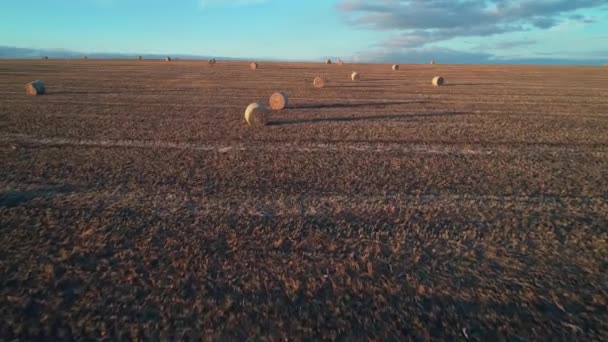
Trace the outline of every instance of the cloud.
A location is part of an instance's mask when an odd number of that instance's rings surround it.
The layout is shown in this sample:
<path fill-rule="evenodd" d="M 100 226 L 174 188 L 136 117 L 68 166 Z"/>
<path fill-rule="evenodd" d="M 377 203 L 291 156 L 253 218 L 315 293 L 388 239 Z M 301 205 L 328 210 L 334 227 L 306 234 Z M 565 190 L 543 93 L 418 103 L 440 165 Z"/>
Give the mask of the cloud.
<path fill-rule="evenodd" d="M 510 49 L 523 46 L 527 46 L 534 45 L 538 43 L 538 41 L 534 40 L 510 40 L 506 41 L 500 41 L 493 43 L 493 47 L 497 49 Z"/>
<path fill-rule="evenodd" d="M 382 50 L 378 49 L 369 51 L 358 54 L 355 59 L 361 62 L 373 62 L 390 63 L 394 62 L 407 63 L 427 63 L 432 60 L 443 61 L 448 61 L 453 64 L 488 63 L 494 57 L 492 54 L 480 52 L 467 52 L 443 48 L 413 48 L 405 50 L 387 49 Z"/>
<path fill-rule="evenodd" d="M 445 41 L 459 37 L 488 36 L 534 29 L 548 29 L 556 26 L 565 20 L 573 20 L 588 23 L 594 20 L 573 13 L 579 10 L 604 7 L 608 4 L 608 0 L 429 0 L 345 0 L 338 3 L 337 8 L 347 22 L 355 26 L 375 30 L 398 31 L 399 35 L 386 41 L 384 46 L 398 46 L 406 48 L 422 47 L 435 42 Z"/>
<path fill-rule="evenodd" d="M 378 49 L 357 54 L 352 58 L 358 62 L 406 63 L 427 63 L 431 60 L 436 60 L 440 63 L 444 62 L 452 64 L 536 64 L 559 65 L 601 65 L 605 63 L 601 58 L 601 53 L 607 51 L 600 51 L 595 55 L 584 58 L 560 58 L 558 53 L 553 52 L 543 53 L 537 53 L 540 57 L 502 57 L 494 54 L 483 52 L 479 52 L 463 51 L 452 49 L 433 47 L 425 47 L 421 48 L 399 49 Z M 524 42 L 512 42 L 515 44 Z"/>

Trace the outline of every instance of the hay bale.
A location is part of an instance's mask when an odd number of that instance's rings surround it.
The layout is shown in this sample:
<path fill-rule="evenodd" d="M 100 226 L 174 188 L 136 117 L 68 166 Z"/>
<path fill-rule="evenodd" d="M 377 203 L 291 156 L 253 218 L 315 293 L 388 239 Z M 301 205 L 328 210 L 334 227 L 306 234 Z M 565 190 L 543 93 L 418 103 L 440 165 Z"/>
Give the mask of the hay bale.
<path fill-rule="evenodd" d="M 44 85 L 41 81 L 37 80 L 36 81 L 26 84 L 25 87 L 26 95 L 31 96 L 43 95 L 46 94 L 46 90 Z"/>
<path fill-rule="evenodd" d="M 253 62 L 250 64 L 250 68 L 253 70 L 257 70 L 259 67 L 258 63 L 257 62 Z"/>
<path fill-rule="evenodd" d="M 401 67 L 397 64 L 396 64 L 392 66 L 392 70 L 394 71 L 398 71 L 400 68 Z"/>
<path fill-rule="evenodd" d="M 268 114 L 267 109 L 265 105 L 260 103 L 251 103 L 246 109 L 244 116 L 245 120 L 249 125 L 254 126 L 265 126 L 268 122 Z"/>
<path fill-rule="evenodd" d="M 357 72 L 353 72 L 351 75 L 352 82 L 353 81 L 360 81 L 360 77 L 361 77 L 359 73 Z"/>
<path fill-rule="evenodd" d="M 343 66 L 344 64 L 343 60 L 340 59 L 338 62 L 339 67 L 340 66 Z"/>
<path fill-rule="evenodd" d="M 325 63 L 325 64 L 329 65 L 333 63 L 332 62 L 331 59 L 327 59 Z"/>
<path fill-rule="evenodd" d="M 316 77 L 313 82 L 313 86 L 316 88 L 323 88 L 325 85 L 325 81 L 324 79 L 320 77 Z"/>
<path fill-rule="evenodd" d="M 433 78 L 432 83 L 435 86 L 443 86 L 445 83 L 445 79 L 443 77 L 437 76 Z"/>
<path fill-rule="evenodd" d="M 287 107 L 288 103 L 288 95 L 283 92 L 276 92 L 271 95 L 271 96 L 269 100 L 269 104 L 271 109 L 276 110 L 281 110 Z"/>

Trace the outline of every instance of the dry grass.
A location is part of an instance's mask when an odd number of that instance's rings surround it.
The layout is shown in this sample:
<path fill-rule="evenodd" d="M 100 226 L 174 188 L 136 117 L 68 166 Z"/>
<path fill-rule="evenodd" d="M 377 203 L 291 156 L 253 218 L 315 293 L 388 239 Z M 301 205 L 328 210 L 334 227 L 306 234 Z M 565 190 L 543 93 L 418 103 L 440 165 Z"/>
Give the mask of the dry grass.
<path fill-rule="evenodd" d="M 266 105 L 261 103 L 252 103 L 247 106 L 244 115 L 244 117 L 247 124 L 253 126 L 265 126 L 268 121 L 268 113 Z"/>
<path fill-rule="evenodd" d="M 40 81 L 39 80 L 26 84 L 25 89 L 26 95 L 33 96 L 42 95 L 46 94 L 46 90 L 44 84 Z"/>
<path fill-rule="evenodd" d="M 144 339 L 174 340 L 195 339 L 197 333 L 219 340 L 295 339 L 462 340 L 519 340 L 608 340 L 608 266 L 608 174 L 608 79 L 596 68 L 574 67 L 403 65 L 397 74 L 387 65 L 352 65 L 365 78 L 356 85 L 349 80 L 350 70 L 313 63 L 265 63 L 260 73 L 253 73 L 240 62 L 225 61 L 207 69 L 203 60 L 164 64 L 160 61 L 34 60 L 0 62 L 0 337 L 7 340 L 38 340 L 42 334 L 56 335 L 55 340 Z M 254 129 L 243 123 L 243 109 L 252 101 L 265 98 L 278 88 L 290 95 L 288 109 L 273 113 L 270 125 Z M 22 86 L 35 78 L 46 81 L 48 96 L 25 97 Z M 316 75 L 333 81 L 321 91 L 312 87 L 310 82 Z M 443 75 L 450 83 L 438 90 L 428 82 L 435 75 Z"/>
<path fill-rule="evenodd" d="M 432 84 L 435 86 L 443 86 L 445 84 L 445 80 L 444 78 L 440 76 L 437 76 L 432 79 Z"/>
<path fill-rule="evenodd" d="M 269 105 L 271 109 L 276 110 L 280 110 L 285 109 L 288 104 L 288 95 L 283 92 L 276 92 L 271 95 L 271 96 L 269 100 Z"/>
<path fill-rule="evenodd" d="M 316 88 L 324 88 L 326 83 L 324 79 L 321 77 L 316 77 L 313 81 L 313 86 Z"/>

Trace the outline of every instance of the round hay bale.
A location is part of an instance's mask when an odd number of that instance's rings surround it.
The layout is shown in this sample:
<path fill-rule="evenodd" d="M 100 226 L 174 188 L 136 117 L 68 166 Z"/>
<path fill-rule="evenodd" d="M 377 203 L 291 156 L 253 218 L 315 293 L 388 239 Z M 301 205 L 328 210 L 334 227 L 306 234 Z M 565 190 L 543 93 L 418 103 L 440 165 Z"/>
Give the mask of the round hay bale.
<path fill-rule="evenodd" d="M 340 59 L 338 62 L 339 67 L 340 66 L 343 66 L 344 64 L 343 60 Z"/>
<path fill-rule="evenodd" d="M 246 109 L 244 116 L 245 120 L 249 125 L 254 126 L 265 126 L 268 122 L 268 116 L 267 109 L 265 105 L 260 103 L 251 103 Z"/>
<path fill-rule="evenodd" d="M 329 65 L 333 63 L 332 62 L 331 59 L 327 59 L 325 63 L 325 64 Z"/>
<path fill-rule="evenodd" d="M 397 64 L 396 64 L 392 66 L 392 70 L 394 71 L 398 71 L 400 68 L 401 67 Z"/>
<path fill-rule="evenodd" d="M 250 64 L 250 68 L 253 70 L 257 70 L 259 67 L 258 63 L 257 62 L 253 62 Z"/>
<path fill-rule="evenodd" d="M 26 84 L 25 87 L 26 95 L 31 96 L 43 95 L 46 94 L 46 90 L 44 85 L 41 81 L 37 80 L 36 81 Z"/>
<path fill-rule="evenodd" d="M 432 83 L 435 86 L 443 86 L 445 83 L 445 79 L 443 77 L 437 76 L 433 78 Z"/>
<path fill-rule="evenodd" d="M 269 104 L 271 109 L 276 110 L 281 110 L 287 107 L 288 103 L 288 95 L 283 92 L 276 92 L 271 95 L 271 96 L 269 100 Z"/>
<path fill-rule="evenodd" d="M 360 81 L 360 77 L 361 77 L 359 73 L 357 72 L 353 72 L 351 75 L 352 82 L 353 81 Z"/>
<path fill-rule="evenodd" d="M 324 79 L 320 77 L 316 77 L 313 82 L 313 86 L 316 88 L 323 88 L 325 85 L 325 81 Z"/>

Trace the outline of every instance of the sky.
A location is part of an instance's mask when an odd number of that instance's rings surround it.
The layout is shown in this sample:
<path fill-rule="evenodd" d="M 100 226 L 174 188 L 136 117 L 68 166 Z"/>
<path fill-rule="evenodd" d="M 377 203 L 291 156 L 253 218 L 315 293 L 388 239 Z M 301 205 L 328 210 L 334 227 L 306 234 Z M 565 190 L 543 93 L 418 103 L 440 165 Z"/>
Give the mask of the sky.
<path fill-rule="evenodd" d="M 608 64 L 608 0 L 366 0 L 75 0 L 0 0 L 0 51 L 1 58 L 25 52 L 11 48 L 70 51 L 86 54 L 101 53 L 180 55 L 253 59 L 297 60 L 321 60 L 327 58 L 341 58 L 345 61 L 419 63 L 433 59 L 445 63 Z"/>

